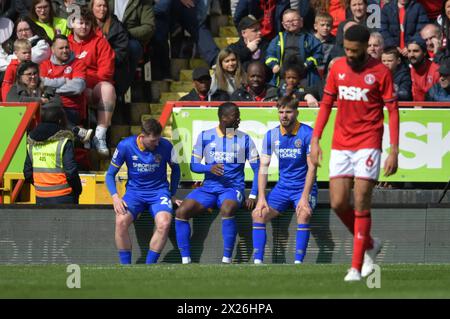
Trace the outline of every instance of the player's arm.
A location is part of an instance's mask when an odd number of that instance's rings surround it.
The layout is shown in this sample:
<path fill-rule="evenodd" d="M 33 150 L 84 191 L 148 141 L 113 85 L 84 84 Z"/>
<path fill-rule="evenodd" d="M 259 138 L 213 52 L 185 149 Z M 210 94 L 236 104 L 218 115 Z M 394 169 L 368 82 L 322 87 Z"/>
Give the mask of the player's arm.
<path fill-rule="evenodd" d="M 310 216 L 312 214 L 312 210 L 309 203 L 309 196 L 313 187 L 316 177 L 317 167 L 313 164 L 309 155 L 307 157 L 307 164 L 308 168 L 307 173 L 305 180 L 303 192 L 300 200 L 296 210 L 297 217 L 299 215 L 301 211 L 308 211 Z"/>
<path fill-rule="evenodd" d="M 192 152 L 191 159 L 190 168 L 192 172 L 203 174 L 209 172 L 218 176 L 223 176 L 223 164 L 202 164 L 201 162 L 203 158 L 204 146 L 203 131 L 199 136 Z"/>
<path fill-rule="evenodd" d="M 124 162 L 124 153 L 121 147 L 120 142 L 114 154 L 109 167 L 106 173 L 105 179 L 108 190 L 111 195 L 113 202 L 114 210 L 116 214 L 126 214 L 127 210 L 125 204 L 118 194 L 115 181 L 115 177 L 119 171 L 121 166 Z"/>
<path fill-rule="evenodd" d="M 173 147 L 172 146 L 171 155 L 171 160 L 169 161 L 169 165 L 171 168 L 170 189 L 171 196 L 172 198 L 172 202 L 177 203 L 175 204 L 180 205 L 182 201 L 176 198 L 175 196 L 180 182 L 181 176 L 181 172 L 180 167 L 175 156 L 174 158 L 175 154 Z"/>
<path fill-rule="evenodd" d="M 252 184 L 252 188 L 249 197 L 246 201 L 246 205 L 247 209 L 252 210 L 255 208 L 257 195 L 258 195 L 258 178 L 260 162 L 259 155 L 256 147 L 254 143 L 250 137 L 248 137 L 247 158 L 253 171 L 254 175 Z"/>
<path fill-rule="evenodd" d="M 331 68 L 329 72 L 324 90 L 324 92 L 316 122 L 314 126 L 313 136 L 311 140 L 311 147 L 310 158 L 314 166 L 319 166 L 322 159 L 322 151 L 320 147 L 319 142 L 320 138 L 322 137 L 323 131 L 328 121 L 332 108 L 332 107 L 337 95 L 337 86 L 335 80 L 334 73 L 335 75 L 336 62 Z"/>
<path fill-rule="evenodd" d="M 381 83 L 382 83 L 382 94 L 384 103 L 388 110 L 389 118 L 390 146 L 390 152 L 384 164 L 384 174 L 386 177 L 395 174 L 398 168 L 399 140 L 399 120 L 398 103 L 397 99 L 395 95 L 395 91 L 391 72 L 386 72 L 384 79 Z"/>
<path fill-rule="evenodd" d="M 390 143 L 390 152 L 384 164 L 384 174 L 386 177 L 395 174 L 398 168 L 399 141 L 399 119 L 398 104 L 396 100 L 391 102 L 387 102 L 386 105 L 389 115 L 389 121 Z"/>
<path fill-rule="evenodd" d="M 265 135 L 263 141 L 263 145 L 260 158 L 260 164 L 258 174 L 258 200 L 254 212 L 261 217 L 263 216 L 264 212 L 268 212 L 269 208 L 265 195 L 265 190 L 267 185 L 268 177 L 268 172 L 271 160 L 272 150 L 272 131 L 268 131 Z"/>

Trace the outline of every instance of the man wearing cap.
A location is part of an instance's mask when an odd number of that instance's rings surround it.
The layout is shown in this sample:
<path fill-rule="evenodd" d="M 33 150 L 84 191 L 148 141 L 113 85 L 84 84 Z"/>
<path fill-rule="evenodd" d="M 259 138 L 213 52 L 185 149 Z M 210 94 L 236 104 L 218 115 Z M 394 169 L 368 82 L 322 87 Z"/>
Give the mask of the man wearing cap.
<path fill-rule="evenodd" d="M 240 60 L 243 67 L 245 70 L 247 68 L 248 64 L 254 61 L 259 61 L 264 62 L 265 52 L 269 44 L 267 40 L 261 36 L 261 26 L 259 22 L 254 16 L 250 15 L 241 19 L 238 25 L 238 30 L 240 37 L 238 41 L 230 45 L 229 48 L 234 51 Z"/>
<path fill-rule="evenodd" d="M 433 85 L 426 95 L 426 101 L 444 102 L 450 101 L 450 63 L 445 63 L 439 67 L 438 72 L 439 70 L 439 82 Z"/>
<path fill-rule="evenodd" d="M 427 57 L 427 49 L 425 41 L 419 36 L 414 36 L 407 46 L 408 57 L 410 64 L 410 68 L 412 84 L 412 91 L 413 101 L 424 101 L 427 92 L 439 79 L 439 73 L 438 71 L 439 65 L 430 61 Z"/>
<path fill-rule="evenodd" d="M 198 67 L 193 70 L 192 77 L 194 88 L 186 95 L 180 98 L 180 101 L 228 101 L 229 99 L 228 93 L 221 90 L 217 90 L 212 94 L 209 93 L 211 84 L 211 77 L 208 68 L 204 67 Z"/>

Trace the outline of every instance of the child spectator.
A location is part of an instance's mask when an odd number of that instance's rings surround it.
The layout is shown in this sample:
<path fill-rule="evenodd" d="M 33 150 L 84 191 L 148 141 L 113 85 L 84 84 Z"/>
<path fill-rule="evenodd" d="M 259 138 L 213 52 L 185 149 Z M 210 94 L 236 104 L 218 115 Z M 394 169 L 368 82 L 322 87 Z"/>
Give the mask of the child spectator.
<path fill-rule="evenodd" d="M 31 45 L 29 41 L 25 39 L 19 39 L 14 42 L 14 53 L 17 58 L 12 60 L 6 69 L 1 89 L 2 91 L 2 100 L 5 101 L 10 89 L 15 82 L 18 65 L 22 62 L 27 61 L 31 61 Z"/>
<path fill-rule="evenodd" d="M 303 21 L 298 11 L 289 9 L 283 13 L 282 24 L 286 31 L 279 33 L 271 42 L 267 50 L 266 59 L 265 64 L 271 68 L 274 75 L 271 81 L 272 85 L 279 85 L 279 75 L 282 65 L 291 56 L 295 56 L 300 60 L 305 61 L 306 73 L 306 77 L 310 86 L 320 83 L 321 79 L 316 66 L 321 64 L 323 59 L 322 46 L 321 42 L 311 34 L 302 31 Z"/>
<path fill-rule="evenodd" d="M 336 42 L 336 37 L 331 34 L 331 30 L 333 21 L 333 19 L 330 14 L 322 12 L 316 14 L 315 18 L 314 27 L 315 32 L 314 35 L 322 44 L 323 60 L 321 64 L 319 64 L 318 69 L 323 78 L 324 69 L 331 59 L 331 53 Z"/>
<path fill-rule="evenodd" d="M 278 98 L 285 96 L 292 96 L 299 101 L 306 101 L 309 107 L 318 107 L 319 90 L 315 87 L 308 87 L 304 77 L 305 70 L 303 64 L 299 63 L 293 64 L 286 64 L 282 73 L 282 77 L 283 79 L 280 86 L 278 90 Z"/>
<path fill-rule="evenodd" d="M 384 65 L 389 68 L 393 76 L 394 80 L 394 87 L 399 101 L 412 101 L 412 94 L 411 90 L 412 85 L 410 71 L 408 67 L 402 62 L 400 54 L 396 47 L 385 48 L 381 56 L 381 60 Z"/>

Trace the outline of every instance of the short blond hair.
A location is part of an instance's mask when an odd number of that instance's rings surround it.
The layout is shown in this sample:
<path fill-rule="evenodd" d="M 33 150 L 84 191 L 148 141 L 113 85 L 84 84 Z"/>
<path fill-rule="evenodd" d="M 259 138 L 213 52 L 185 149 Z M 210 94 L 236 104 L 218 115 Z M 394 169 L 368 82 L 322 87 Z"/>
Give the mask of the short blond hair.
<path fill-rule="evenodd" d="M 317 23 L 321 20 L 325 20 L 331 24 L 333 23 L 333 18 L 329 13 L 325 12 L 320 12 L 316 14 L 314 23 Z"/>
<path fill-rule="evenodd" d="M 18 51 L 20 50 L 27 49 L 31 50 L 32 47 L 30 42 L 26 39 L 18 39 L 14 41 L 14 51 Z"/>

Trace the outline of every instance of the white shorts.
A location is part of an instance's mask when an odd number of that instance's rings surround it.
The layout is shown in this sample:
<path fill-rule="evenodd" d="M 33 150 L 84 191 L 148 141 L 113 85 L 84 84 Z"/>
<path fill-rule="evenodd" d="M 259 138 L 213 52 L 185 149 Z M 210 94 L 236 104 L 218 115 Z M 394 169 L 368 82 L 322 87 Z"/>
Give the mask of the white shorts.
<path fill-rule="evenodd" d="M 341 177 L 353 177 L 377 181 L 380 173 L 381 149 L 361 149 L 356 151 L 342 150 L 336 150 L 332 149 L 330 158 L 329 167 L 330 172 L 329 175 L 330 179 Z"/>

